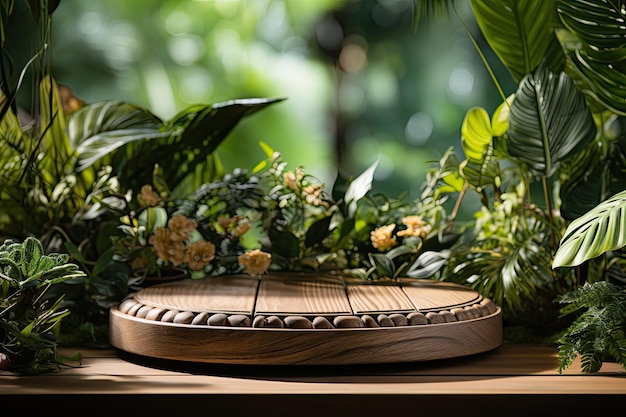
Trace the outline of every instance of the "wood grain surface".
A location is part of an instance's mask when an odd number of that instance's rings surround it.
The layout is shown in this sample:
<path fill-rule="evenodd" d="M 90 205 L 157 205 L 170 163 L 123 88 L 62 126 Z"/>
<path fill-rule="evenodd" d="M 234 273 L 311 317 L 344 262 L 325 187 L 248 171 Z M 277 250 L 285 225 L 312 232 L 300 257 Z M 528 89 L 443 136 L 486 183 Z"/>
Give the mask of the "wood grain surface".
<path fill-rule="evenodd" d="M 415 362 L 471 355 L 497 348 L 502 342 L 501 310 L 490 301 L 474 291 L 460 285 L 430 281 L 385 282 L 380 284 L 348 281 L 336 276 L 288 275 L 272 275 L 259 278 L 240 275 L 234 276 L 179 281 L 145 288 L 111 309 L 110 316 L 111 342 L 114 347 L 135 354 L 164 359 L 230 364 L 325 365 Z"/>
<path fill-rule="evenodd" d="M 270 315 L 274 314 L 287 315 L 293 314 L 306 315 L 324 315 L 351 314 L 350 304 L 345 295 L 345 285 L 339 280 L 319 280 L 292 278 L 284 279 L 266 279 L 262 280 L 255 308 L 256 314 L 263 314 Z"/>
<path fill-rule="evenodd" d="M 84 358 L 79 366 L 40 376 L 19 376 L 0 370 L 0 402 L 5 410 L 36 409 L 42 408 L 62 410 L 63 416 L 179 415 L 186 410 L 206 410 L 212 414 L 235 416 L 324 416 L 329 417 L 411 415 L 446 416 L 554 416 L 559 414 L 576 416 L 607 415 L 620 409 L 626 396 L 626 371 L 617 363 L 605 362 L 599 372 L 587 375 L 581 373 L 580 360 L 576 359 L 571 367 L 559 375 L 556 347 L 535 345 L 503 345 L 496 349 L 476 355 L 426 362 L 345 366 L 274 366 L 228 365 L 167 360 L 142 356 L 112 349 L 60 349 L 68 356 L 80 350 Z"/>

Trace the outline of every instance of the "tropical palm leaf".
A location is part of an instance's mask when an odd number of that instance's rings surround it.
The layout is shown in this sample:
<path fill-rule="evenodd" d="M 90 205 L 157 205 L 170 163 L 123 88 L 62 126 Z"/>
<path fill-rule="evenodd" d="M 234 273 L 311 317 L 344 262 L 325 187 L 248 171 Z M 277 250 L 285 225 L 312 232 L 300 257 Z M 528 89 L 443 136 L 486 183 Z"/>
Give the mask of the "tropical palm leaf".
<path fill-rule="evenodd" d="M 501 181 L 501 173 L 498 159 L 494 157 L 492 152 L 490 150 L 484 157 L 480 163 L 476 163 L 469 160 L 463 161 L 459 167 L 463 177 L 470 185 L 474 189 L 478 192 L 480 192 L 489 186 L 497 186 Z"/>
<path fill-rule="evenodd" d="M 510 233 L 508 237 L 499 237 L 495 236 L 483 239 L 474 240 L 454 248 L 448 261 L 449 268 L 446 279 L 470 285 L 475 289 L 499 305 L 505 305 L 513 311 L 520 311 L 527 300 L 531 299 L 536 295 L 539 288 L 548 288 L 554 280 L 550 265 L 551 260 L 550 255 L 545 249 L 546 225 L 543 221 L 532 217 L 527 217 L 525 221 L 527 227 Z"/>
<path fill-rule="evenodd" d="M 149 111 L 132 104 L 120 101 L 106 101 L 85 106 L 73 113 L 69 120 L 68 127 L 69 141 L 77 156 L 77 172 L 92 166 L 121 147 L 133 141 L 147 140 L 170 136 L 172 132 L 163 129 L 163 122 Z"/>
<path fill-rule="evenodd" d="M 550 177 L 555 173 L 561 161 L 573 155 L 595 138 L 596 128 L 590 111 L 585 101 L 584 95 L 578 90 L 568 75 L 563 72 L 555 75 L 544 62 L 533 72 L 527 75 L 519 85 L 510 113 L 509 126 L 508 151 L 510 155 L 526 165 L 536 175 Z"/>
<path fill-rule="evenodd" d="M 143 141 L 133 146 L 133 151 L 124 166 L 120 178 L 125 180 L 132 189 L 151 182 L 153 169 L 157 164 L 163 170 L 163 174 L 173 190 L 187 179 L 198 173 L 209 175 L 216 173 L 215 167 L 218 162 L 214 158 L 214 152 L 241 120 L 275 103 L 282 102 L 284 98 L 256 98 L 252 99 L 239 99 L 210 105 L 192 106 L 182 111 L 166 124 L 167 130 L 174 132 L 172 136 L 151 141 Z M 216 178 L 205 176 L 197 179 L 191 188 L 195 188 L 201 184 Z"/>
<path fill-rule="evenodd" d="M 559 16 L 564 25 L 586 44 L 591 47 L 598 50 L 603 49 L 618 49 L 626 51 L 626 46 L 624 43 L 624 20 L 626 16 L 624 9 L 624 1 L 620 0 L 616 1 L 570 1 L 558 0 L 556 5 Z"/>
<path fill-rule="evenodd" d="M 578 48 L 570 54 L 570 58 L 577 73 L 591 89 L 585 92 L 607 108 L 619 114 L 626 114 L 626 68 L 623 63 L 626 58 L 626 46 L 624 42 L 624 27 L 623 22 L 626 17 L 623 1 L 606 1 L 584 2 L 560 1 L 556 4 L 559 16 L 564 25 L 582 42 L 582 48 Z"/>
<path fill-rule="evenodd" d="M 492 49 L 518 82 L 528 73 L 534 70 L 543 60 L 547 50 L 554 44 L 558 43 L 554 33 L 554 27 L 557 22 L 555 11 L 555 0 L 472 0 L 472 6 L 476 20 L 487 41 Z"/>
<path fill-rule="evenodd" d="M 626 191 L 622 191 L 598 205 L 593 209 L 569 224 L 554 256 L 552 264 L 553 268 L 568 266 L 576 266 L 586 261 L 597 257 L 609 251 L 620 249 L 626 245 Z"/>

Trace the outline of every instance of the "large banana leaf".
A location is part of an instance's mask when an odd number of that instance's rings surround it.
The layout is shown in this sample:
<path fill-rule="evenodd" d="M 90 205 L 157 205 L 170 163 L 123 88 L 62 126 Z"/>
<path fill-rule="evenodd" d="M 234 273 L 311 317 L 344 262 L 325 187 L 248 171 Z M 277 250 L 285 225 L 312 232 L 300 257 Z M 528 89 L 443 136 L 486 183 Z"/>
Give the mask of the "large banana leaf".
<path fill-rule="evenodd" d="M 542 61 L 546 55 L 546 51 L 556 51 L 550 47 L 558 43 L 554 33 L 554 27 L 557 22 L 555 0 L 472 0 L 472 6 L 476 20 L 487 42 L 502 62 L 509 70 L 516 82 L 520 81 L 525 75 L 535 69 Z"/>
<path fill-rule="evenodd" d="M 593 209 L 575 220 L 568 226 L 553 259 L 552 267 L 576 266 L 586 261 L 597 257 L 609 251 L 620 249 L 626 245 L 626 191 L 622 191 L 598 205 Z"/>
<path fill-rule="evenodd" d="M 542 63 L 534 72 L 528 74 L 519 85 L 510 113 L 509 124 L 508 151 L 510 155 L 526 165 L 536 175 L 550 177 L 555 173 L 561 161 L 573 155 L 595 138 L 596 128 L 590 111 L 585 101 L 584 95 L 578 90 L 568 75 L 563 72 L 556 74 L 550 71 L 546 64 Z"/>

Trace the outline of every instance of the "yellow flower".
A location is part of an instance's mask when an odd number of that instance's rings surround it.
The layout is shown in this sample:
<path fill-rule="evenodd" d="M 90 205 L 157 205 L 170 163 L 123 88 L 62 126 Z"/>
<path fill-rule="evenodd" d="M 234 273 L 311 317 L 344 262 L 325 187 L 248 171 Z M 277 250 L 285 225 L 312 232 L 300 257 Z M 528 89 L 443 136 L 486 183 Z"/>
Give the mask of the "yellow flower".
<path fill-rule="evenodd" d="M 243 222 L 239 222 L 236 226 L 234 230 L 234 235 L 238 237 L 242 236 L 251 228 L 251 224 L 249 222 L 245 221 Z"/>
<path fill-rule="evenodd" d="M 315 184 L 307 186 L 303 189 L 302 193 L 305 198 L 306 202 L 314 206 L 323 206 L 328 208 L 328 203 L 322 200 L 323 185 L 319 184 Z"/>
<path fill-rule="evenodd" d="M 283 184 L 288 188 L 294 191 L 298 191 L 299 187 L 299 183 L 303 177 L 303 173 L 301 168 L 297 168 L 295 173 L 292 171 L 285 172 L 283 175 Z"/>
<path fill-rule="evenodd" d="M 141 193 L 137 196 L 137 200 L 142 207 L 157 207 L 162 200 L 153 190 L 151 185 L 144 185 L 141 189 Z"/>
<path fill-rule="evenodd" d="M 402 218 L 402 223 L 407 226 L 407 228 L 398 232 L 397 235 L 400 236 L 426 237 L 432 229 L 430 225 L 425 222 L 421 216 L 414 215 Z"/>
<path fill-rule="evenodd" d="M 221 217 L 217 220 L 219 225 L 225 230 L 223 231 L 227 231 L 229 230 L 232 223 L 233 223 L 234 219 L 228 216 L 225 216 Z"/>
<path fill-rule="evenodd" d="M 155 228 L 155 234 L 149 238 L 149 242 L 153 247 L 159 258 L 166 262 L 172 263 L 172 265 L 177 266 L 184 262 L 185 252 L 185 245 L 181 240 L 173 239 L 174 234 L 171 230 L 161 227 Z"/>
<path fill-rule="evenodd" d="M 245 234 L 249 230 L 251 226 L 245 217 L 240 215 L 235 215 L 237 216 L 231 217 L 226 216 L 218 218 L 218 223 L 222 229 L 226 232 L 232 232 L 233 235 L 239 237 Z"/>
<path fill-rule="evenodd" d="M 392 247 L 396 244 L 396 238 L 391 234 L 395 228 L 396 224 L 389 224 L 391 225 L 382 226 L 376 229 L 370 233 L 370 238 L 373 246 L 380 251 L 384 251 Z"/>
<path fill-rule="evenodd" d="M 184 261 L 188 264 L 189 268 L 194 271 L 199 271 L 203 269 L 206 264 L 212 261 L 215 257 L 215 246 L 211 242 L 201 241 L 197 241 L 190 244 L 186 252 Z"/>
<path fill-rule="evenodd" d="M 271 262 L 271 254 L 262 251 L 258 249 L 254 249 L 243 254 L 238 257 L 238 263 L 244 267 L 244 272 L 253 275 L 257 275 L 265 273 L 269 267 Z"/>
<path fill-rule="evenodd" d="M 195 230 L 197 226 L 197 222 L 193 220 L 189 219 L 183 215 L 176 215 L 169 219 L 167 226 L 171 230 L 172 234 L 171 239 L 177 241 L 182 241 L 191 237 L 191 233 Z"/>

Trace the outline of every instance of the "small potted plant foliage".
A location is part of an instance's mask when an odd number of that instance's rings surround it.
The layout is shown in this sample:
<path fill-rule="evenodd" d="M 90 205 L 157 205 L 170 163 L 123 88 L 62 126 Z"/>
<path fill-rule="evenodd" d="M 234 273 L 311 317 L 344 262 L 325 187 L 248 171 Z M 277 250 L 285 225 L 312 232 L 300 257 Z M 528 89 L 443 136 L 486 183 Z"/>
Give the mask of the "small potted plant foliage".
<path fill-rule="evenodd" d="M 70 262 L 67 254 L 53 253 L 45 255 L 40 240 L 30 237 L 21 242 L 6 240 L 0 247 L 0 367 L 24 374 L 39 374 L 55 370 L 71 361 L 81 360 L 79 354 L 71 358 L 62 356 L 57 350 L 61 321 L 71 313 L 63 305 L 63 297 L 54 298 L 49 296 L 48 290 L 61 282 L 84 279 L 85 275 L 76 264 Z"/>

